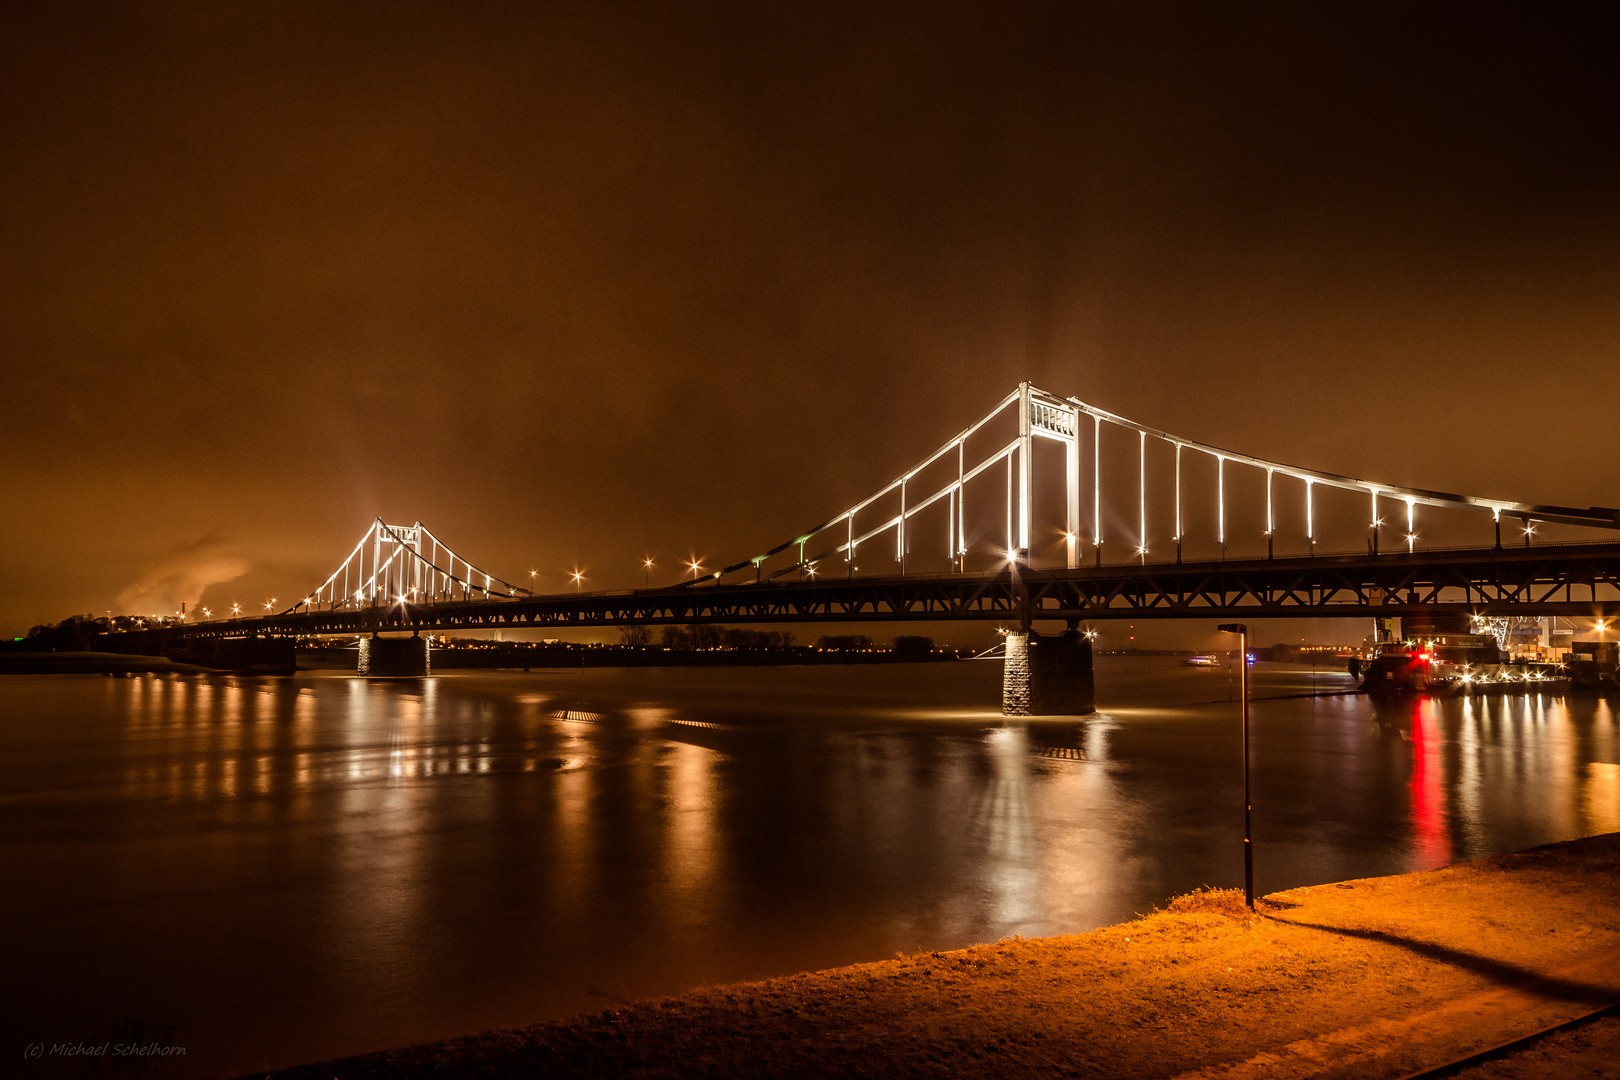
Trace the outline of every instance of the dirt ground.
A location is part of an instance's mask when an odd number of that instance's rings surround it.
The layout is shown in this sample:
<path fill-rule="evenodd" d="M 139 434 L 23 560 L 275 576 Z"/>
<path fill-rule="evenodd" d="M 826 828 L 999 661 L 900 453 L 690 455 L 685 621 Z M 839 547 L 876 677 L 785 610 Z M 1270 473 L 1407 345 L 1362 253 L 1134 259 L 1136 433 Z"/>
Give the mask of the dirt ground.
<path fill-rule="evenodd" d="M 1576 1029 L 1551 1035 L 1500 1060 L 1474 1066 L 1452 1074 L 1459 1080 L 1540 1080 L 1544 1078 L 1620 1078 L 1620 1018 L 1610 1017 Z"/>
<path fill-rule="evenodd" d="M 793 1077 L 819 1074 L 858 1077 L 1175 1077 L 1184 1080 L 1315 1077 L 1401 1077 L 1620 1001 L 1620 833 L 1420 873 L 1339 883 L 1273 894 L 1252 915 L 1232 891 L 1194 893 L 1132 922 L 1079 935 L 1033 940 L 1018 939 L 752 983 L 717 987 L 593 1015 L 279 1071 L 274 1077 Z M 1620 1022 L 1604 1020 L 1466 1074 L 1472 1077 L 1614 1077 L 1620 1054 Z"/>

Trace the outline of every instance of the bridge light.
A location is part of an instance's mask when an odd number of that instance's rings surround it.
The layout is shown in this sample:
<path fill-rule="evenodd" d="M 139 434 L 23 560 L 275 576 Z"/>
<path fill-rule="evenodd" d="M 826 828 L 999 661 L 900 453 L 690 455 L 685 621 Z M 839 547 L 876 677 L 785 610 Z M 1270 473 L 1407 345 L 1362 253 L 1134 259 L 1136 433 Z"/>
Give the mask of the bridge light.
<path fill-rule="evenodd" d="M 232 609 L 232 613 L 236 615 L 240 615 L 240 605 L 233 602 Z"/>

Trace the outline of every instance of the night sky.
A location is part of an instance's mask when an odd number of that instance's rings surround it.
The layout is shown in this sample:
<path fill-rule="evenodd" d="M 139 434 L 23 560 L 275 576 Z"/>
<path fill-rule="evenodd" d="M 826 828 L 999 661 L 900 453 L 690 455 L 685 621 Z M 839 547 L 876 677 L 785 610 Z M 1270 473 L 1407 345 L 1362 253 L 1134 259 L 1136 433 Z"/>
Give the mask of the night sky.
<path fill-rule="evenodd" d="M 23 4 L 0 12 L 0 415 L 6 446 L 0 632 L 79 614 L 289 601 L 320 582 L 376 516 L 425 523 L 489 570 L 555 591 L 578 566 L 592 589 L 639 586 L 645 555 L 671 580 L 689 552 L 719 566 L 788 538 L 887 481 L 1025 380 L 1194 439 L 1337 473 L 1526 501 L 1620 506 L 1613 422 L 1620 397 L 1620 42 L 1582 6 L 1303 5 L 873 5 Z"/>

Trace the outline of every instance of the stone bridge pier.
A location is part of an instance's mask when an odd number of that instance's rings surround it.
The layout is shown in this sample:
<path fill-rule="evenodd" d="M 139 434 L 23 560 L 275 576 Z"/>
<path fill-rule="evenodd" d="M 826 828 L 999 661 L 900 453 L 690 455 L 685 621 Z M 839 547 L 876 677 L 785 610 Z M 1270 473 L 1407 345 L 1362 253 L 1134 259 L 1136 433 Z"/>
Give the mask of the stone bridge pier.
<path fill-rule="evenodd" d="M 1024 629 L 1009 631 L 1006 636 L 1003 682 L 1003 714 L 1011 716 L 1040 715 L 1085 715 L 1096 711 L 1092 642 L 1072 621 L 1068 629 L 1056 636 L 1044 636 L 1033 630 Z"/>
<path fill-rule="evenodd" d="M 431 674 L 431 664 L 429 640 L 416 634 L 409 638 L 384 638 L 374 634 L 360 638 L 357 675 L 381 677 L 419 677 Z"/>

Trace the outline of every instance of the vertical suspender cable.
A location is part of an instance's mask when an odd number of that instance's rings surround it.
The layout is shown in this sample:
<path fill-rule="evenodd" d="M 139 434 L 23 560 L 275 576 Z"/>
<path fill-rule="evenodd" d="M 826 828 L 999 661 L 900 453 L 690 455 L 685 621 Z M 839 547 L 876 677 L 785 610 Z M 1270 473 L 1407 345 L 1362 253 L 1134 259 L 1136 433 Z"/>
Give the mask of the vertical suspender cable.
<path fill-rule="evenodd" d="M 957 442 L 959 471 L 957 486 L 958 497 L 957 501 L 956 536 L 955 553 L 959 559 L 965 559 L 966 550 L 965 539 L 965 525 L 964 442 Z M 960 567 L 965 571 L 965 560 Z"/>
<path fill-rule="evenodd" d="M 906 517 L 907 495 L 907 480 L 903 477 L 900 482 L 900 511 L 897 528 L 897 561 L 901 573 L 903 576 L 906 550 Z"/>
<path fill-rule="evenodd" d="M 1146 431 L 1139 431 L 1139 506 L 1140 510 L 1139 553 L 1145 566 L 1145 556 L 1147 552 L 1147 534 L 1145 502 L 1145 490 L 1146 470 L 1145 455 Z"/>
<path fill-rule="evenodd" d="M 1306 479 L 1307 536 L 1311 552 L 1314 553 L 1315 538 L 1314 531 L 1313 480 Z"/>
<path fill-rule="evenodd" d="M 1268 559 L 1274 557 L 1274 522 L 1273 499 L 1273 481 L 1274 469 L 1268 466 L 1266 472 L 1266 506 L 1267 514 L 1266 521 L 1267 555 Z"/>
<path fill-rule="evenodd" d="M 1272 487 L 1274 470 L 1269 466 L 1266 471 L 1266 501 L 1267 514 L 1266 523 L 1266 533 L 1269 537 L 1274 533 L 1274 516 Z"/>
<path fill-rule="evenodd" d="M 1181 467 L 1182 445 L 1178 442 L 1175 446 L 1176 453 L 1175 458 L 1175 539 L 1179 544 L 1183 535 L 1183 527 L 1181 501 Z"/>
<path fill-rule="evenodd" d="M 1094 426 L 1094 439 L 1093 462 L 1094 466 L 1093 489 L 1093 522 L 1094 546 L 1100 549 L 1103 539 L 1102 521 L 1100 514 L 1100 430 L 1101 418 L 1093 414 Z"/>
<path fill-rule="evenodd" d="M 1007 551 L 1009 560 L 1014 559 L 1014 551 L 1016 544 L 1013 529 L 1013 510 L 1014 488 L 1012 453 L 1010 450 L 1005 457 L 1006 465 L 1006 527 Z"/>

